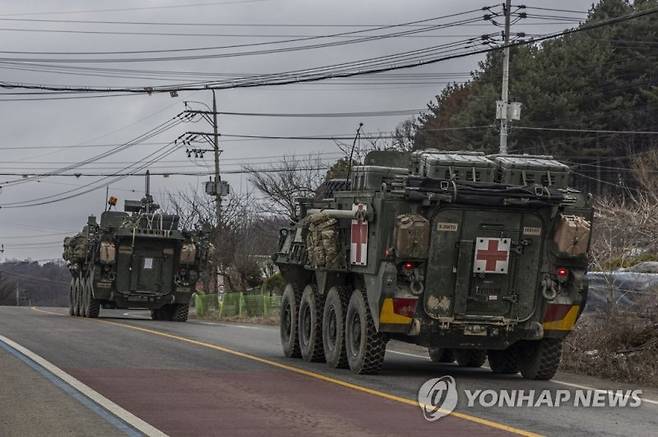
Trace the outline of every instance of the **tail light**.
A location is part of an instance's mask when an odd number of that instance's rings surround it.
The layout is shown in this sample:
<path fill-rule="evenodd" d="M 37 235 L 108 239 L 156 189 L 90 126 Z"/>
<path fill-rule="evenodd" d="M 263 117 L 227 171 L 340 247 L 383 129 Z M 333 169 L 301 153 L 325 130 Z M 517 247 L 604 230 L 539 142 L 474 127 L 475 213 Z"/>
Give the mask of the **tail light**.
<path fill-rule="evenodd" d="M 570 272 L 568 268 L 564 267 L 558 267 L 556 270 L 556 275 L 559 282 L 565 282 L 568 280 Z"/>
<path fill-rule="evenodd" d="M 415 298 L 393 298 L 393 309 L 394 313 L 408 317 L 413 317 L 416 311 L 417 299 Z"/>
<path fill-rule="evenodd" d="M 402 267 L 403 271 L 408 272 L 409 272 L 415 269 L 416 265 L 414 263 L 407 261 L 402 264 Z"/>

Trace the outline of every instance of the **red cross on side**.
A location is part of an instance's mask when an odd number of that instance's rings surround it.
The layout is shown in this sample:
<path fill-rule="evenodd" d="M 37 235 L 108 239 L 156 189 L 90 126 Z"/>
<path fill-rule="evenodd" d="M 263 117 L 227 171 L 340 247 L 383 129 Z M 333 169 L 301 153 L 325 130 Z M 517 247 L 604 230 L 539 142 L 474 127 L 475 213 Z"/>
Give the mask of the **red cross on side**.
<path fill-rule="evenodd" d="M 368 234 L 368 223 L 360 219 L 358 220 L 353 220 L 351 227 L 351 243 L 356 245 L 355 250 L 355 263 L 362 263 L 362 245 L 367 244 Z"/>
<path fill-rule="evenodd" d="M 482 249 L 478 250 L 476 255 L 476 259 L 482 261 L 486 261 L 485 271 L 496 271 L 496 266 L 498 261 L 506 261 L 508 257 L 508 251 L 499 251 L 498 248 L 499 240 L 488 240 L 488 248 L 484 250 Z"/>

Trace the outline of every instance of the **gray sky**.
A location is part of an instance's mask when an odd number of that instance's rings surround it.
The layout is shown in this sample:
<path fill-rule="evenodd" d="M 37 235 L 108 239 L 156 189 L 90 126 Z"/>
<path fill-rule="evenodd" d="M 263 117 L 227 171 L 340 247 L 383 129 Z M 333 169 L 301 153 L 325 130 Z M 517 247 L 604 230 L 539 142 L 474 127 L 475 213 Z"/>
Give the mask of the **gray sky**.
<path fill-rule="evenodd" d="M 0 51 L 61 52 L 135 51 L 233 45 L 355 30 L 363 27 L 224 26 L 219 24 L 330 24 L 353 25 L 401 23 L 470 10 L 493 4 L 475 0 L 430 0 L 326 1 L 276 0 L 221 2 L 209 0 L 162 1 L 150 0 L 92 1 L 0 1 Z M 0 172 L 52 169 L 89 158 L 110 147 L 83 148 L 66 146 L 95 144 L 118 145 L 151 129 L 184 109 L 183 100 L 210 101 L 210 92 L 183 92 L 175 99 L 166 94 L 50 101 L 10 101 L 17 96 L 0 95 L 0 125 L 2 132 Z M 465 81 L 467 73 L 476 68 L 480 56 L 473 56 L 395 73 L 428 73 L 446 75 L 404 84 L 397 79 L 381 84 L 365 77 L 296 85 L 218 91 L 219 110 L 243 112 L 339 112 L 378 111 L 422 108 L 444 87 L 447 80 Z M 196 81 L 208 78 L 197 73 L 268 73 L 344 62 L 454 41 L 500 30 L 482 21 L 474 24 L 430 31 L 419 37 L 394 38 L 351 45 L 285 53 L 217 59 L 130 63 L 62 64 L 89 67 L 197 72 L 185 80 Z M 63 234 L 79 231 L 89 214 L 100 214 L 104 204 L 104 188 L 91 193 L 57 203 L 29 208 L 0 209 L 0 243 L 6 247 L 0 259 L 25 258 L 37 259 L 60 258 Z M 231 134 L 290 135 L 351 134 L 362 120 L 366 132 L 389 132 L 407 116 L 355 118 L 264 118 L 221 116 L 220 131 Z M 238 170 L 244 162 L 255 166 L 277 160 L 272 156 L 324 153 L 323 159 L 336 158 L 339 152 L 333 142 L 239 140 L 222 142 L 222 170 Z M 180 77 L 173 80 L 81 76 L 10 69 L 11 65 L 0 63 L 2 81 L 66 85 L 143 86 L 181 82 Z M 0 193 L 0 205 L 51 195 L 93 182 L 96 178 L 49 177 L 19 185 L 5 187 Z M 111 171 L 157 150 L 162 144 L 138 145 L 76 171 Z M 203 171 L 211 162 L 211 154 L 192 163 L 181 149 L 151 167 L 152 171 Z M 156 196 L 164 192 L 199 187 L 206 177 L 186 176 L 155 177 L 151 184 Z M 15 19 L 131 21 L 216 24 L 212 26 L 167 26 L 19 21 Z M 142 197 L 143 177 L 129 177 L 109 187 L 121 199 Z M 529 21 L 514 28 L 529 33 L 550 33 L 573 25 L 564 23 Z M 202 122 L 180 125 L 150 140 L 161 144 L 171 141 L 186 130 L 211 130 Z M 564 0 L 529 4 L 584 11 L 592 4 L 587 0 Z M 244 176 L 226 175 L 234 190 L 244 192 L 251 190 Z M 64 30 L 91 32 L 176 33 L 188 35 L 138 35 L 60 32 Z M 16 54 L 0 53 L 0 57 L 51 58 L 65 55 Z M 104 59 L 111 55 L 71 55 Z M 16 178 L 0 175 L 1 183 Z M 231 52 L 257 48 L 224 49 Z M 123 57 L 159 56 L 134 54 Z M 191 33 L 215 34 L 191 37 Z"/>

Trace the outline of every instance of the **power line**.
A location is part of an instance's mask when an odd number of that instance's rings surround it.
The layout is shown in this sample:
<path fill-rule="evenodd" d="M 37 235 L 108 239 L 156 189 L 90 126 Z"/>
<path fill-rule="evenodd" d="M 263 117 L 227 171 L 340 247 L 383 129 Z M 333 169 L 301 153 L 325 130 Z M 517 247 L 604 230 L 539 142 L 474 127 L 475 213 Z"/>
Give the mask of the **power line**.
<path fill-rule="evenodd" d="M 555 12 L 573 13 L 580 14 L 587 14 L 587 11 L 578 10 L 560 9 L 542 7 L 529 5 L 525 5 L 527 9 L 534 9 Z"/>
<path fill-rule="evenodd" d="M 448 49 L 449 54 L 445 54 L 445 46 L 442 54 L 437 45 L 423 49 L 398 53 L 394 55 L 363 60 L 302 70 L 276 73 L 221 82 L 204 82 L 192 85 L 175 85 L 151 87 L 96 87 L 58 86 L 38 84 L 28 84 L 9 82 L 1 82 L 0 86 L 6 88 L 37 89 L 51 91 L 112 92 L 125 92 L 145 93 L 211 89 L 226 89 L 265 86 L 282 85 L 317 81 L 340 77 L 349 77 L 388 71 L 392 71 L 415 67 L 468 56 L 496 51 L 503 49 L 507 46 L 492 47 L 478 50 L 457 51 Z M 531 44 L 567 35 L 603 27 L 654 14 L 658 12 L 658 7 L 647 10 L 589 24 L 540 37 L 514 43 L 509 46 L 518 46 Z"/>
<path fill-rule="evenodd" d="M 617 134 L 658 135 L 658 131 L 648 131 L 626 130 L 616 130 L 594 129 L 559 128 L 539 127 L 520 126 L 514 126 L 514 129 L 527 130 L 550 131 L 566 132 L 585 133 L 594 133 Z"/>
<path fill-rule="evenodd" d="M 168 130 L 181 123 L 182 122 L 175 117 L 162 123 L 152 129 L 125 143 L 119 145 L 107 151 L 101 153 L 92 157 L 47 173 L 44 173 L 37 176 L 38 178 L 50 176 L 77 168 L 91 162 L 97 161 L 130 148 L 135 143 L 152 138 Z M 34 180 L 35 177 L 30 177 L 21 179 L 7 181 L 0 183 L 0 186 L 10 186 L 27 182 Z"/>
<path fill-rule="evenodd" d="M 184 52 L 218 50 L 232 48 L 239 48 L 269 45 L 289 44 L 290 43 L 341 37 L 347 37 L 382 30 L 409 27 L 447 18 L 470 14 L 479 11 L 479 9 L 403 23 L 324 35 L 313 35 L 275 41 L 256 42 L 241 44 L 236 44 L 217 46 L 178 48 L 119 51 L 94 51 L 76 52 L 68 51 L 64 52 L 42 51 L 18 51 L 0 50 L 0 53 L 25 55 L 29 54 L 48 55 L 108 55 L 131 54 L 169 53 Z M 387 38 L 409 36 L 433 30 L 454 26 L 453 23 L 426 25 L 389 34 L 366 35 L 360 39 L 343 41 L 336 41 L 329 43 L 324 43 L 321 47 L 331 47 L 335 45 L 342 45 Z M 303 49 L 299 47 L 293 48 L 279 49 L 283 51 Z M 467 21 L 479 21 L 479 17 Z M 309 45 L 308 48 L 318 48 Z"/>
<path fill-rule="evenodd" d="M 88 13 L 121 12 L 143 10 L 169 9 L 210 6 L 221 5 L 244 4 L 271 1 L 269 0 L 224 0 L 226 1 L 221 1 L 197 3 L 153 6 L 143 7 L 119 8 L 93 9 L 73 10 L 63 11 L 31 12 L 5 14 L 1 15 L 4 17 L 38 15 L 52 15 Z"/>
<path fill-rule="evenodd" d="M 251 112 L 242 112 L 220 111 L 217 113 L 221 115 L 240 116 L 265 117 L 280 117 L 303 118 L 339 118 L 344 117 L 348 118 L 353 117 L 369 117 L 388 116 L 411 115 L 424 111 L 426 109 L 400 109 L 402 110 L 379 111 L 349 112 L 336 112 L 314 113 L 273 113 Z"/>
<path fill-rule="evenodd" d="M 144 57 L 140 58 L 130 57 L 102 58 L 50 58 L 16 57 L 1 57 L 0 60 L 14 62 L 27 61 L 45 63 L 65 62 L 70 63 L 129 63 L 178 61 L 191 60 L 214 59 L 274 54 L 314 49 L 336 47 L 375 41 L 452 27 L 482 20 L 478 17 L 456 21 L 450 23 L 429 25 L 421 28 L 414 28 L 385 34 L 367 35 L 347 40 L 332 41 L 287 47 L 234 52 L 191 55 L 161 56 Z M 237 48 L 277 44 L 281 44 L 327 38 L 320 35 L 320 37 L 308 37 L 269 42 L 264 42 L 208 47 L 198 47 L 178 49 L 147 50 L 131 51 L 85 52 L 75 53 L 54 52 L 46 53 L 51 55 L 102 54 L 114 55 L 121 54 L 174 53 L 179 52 L 221 50 L 227 48 Z M 371 30 L 359 30 L 344 33 L 344 35 L 371 32 Z M 417 21 L 415 22 L 426 22 L 433 21 L 440 18 L 431 18 Z M 464 41 L 476 40 L 480 37 L 472 37 Z M 389 26 L 393 28 L 406 25 L 402 24 Z M 19 52 L 29 54 L 31 52 Z M 18 52 L 9 52 L 13 54 Z"/>

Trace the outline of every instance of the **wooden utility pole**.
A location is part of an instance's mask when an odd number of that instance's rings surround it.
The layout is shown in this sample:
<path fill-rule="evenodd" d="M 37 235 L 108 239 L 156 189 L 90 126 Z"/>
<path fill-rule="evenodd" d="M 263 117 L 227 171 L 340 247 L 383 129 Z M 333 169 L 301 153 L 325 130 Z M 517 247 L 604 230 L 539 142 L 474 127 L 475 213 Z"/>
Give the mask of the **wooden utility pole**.
<path fill-rule="evenodd" d="M 511 5 L 511 0 L 506 0 L 504 7 L 505 20 L 504 35 L 504 51 L 502 81 L 501 100 L 504 107 L 503 117 L 501 118 L 500 133 L 500 141 L 499 154 L 508 154 L 508 149 L 507 145 L 508 141 L 509 117 L 509 112 L 508 108 L 509 102 L 509 73 L 510 51 L 509 43 L 510 41 Z"/>

